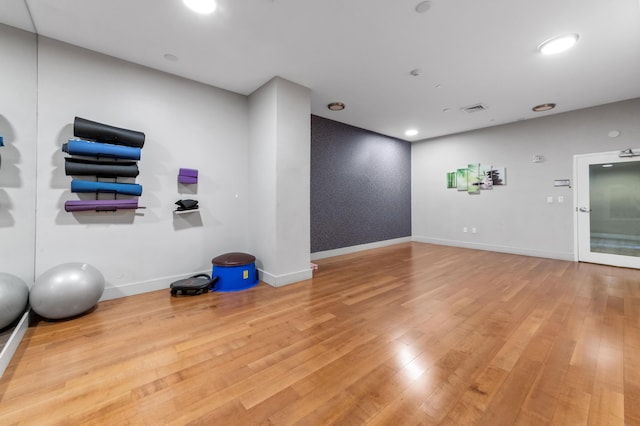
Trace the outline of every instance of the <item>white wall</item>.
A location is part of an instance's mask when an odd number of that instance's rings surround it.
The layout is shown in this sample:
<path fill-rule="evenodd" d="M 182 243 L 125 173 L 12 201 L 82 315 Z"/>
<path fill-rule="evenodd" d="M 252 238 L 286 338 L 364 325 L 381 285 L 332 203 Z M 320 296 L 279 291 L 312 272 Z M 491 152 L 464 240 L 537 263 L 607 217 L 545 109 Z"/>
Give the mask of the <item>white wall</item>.
<path fill-rule="evenodd" d="M 250 137 L 250 177 L 251 197 L 256 207 L 250 221 L 252 248 L 258 259 L 258 266 L 262 273 L 261 279 L 275 287 L 311 278 L 310 257 L 310 90 L 292 82 L 276 77 L 249 96 L 251 130 Z"/>
<path fill-rule="evenodd" d="M 250 253 L 256 255 L 257 259 L 256 265 L 261 272 L 266 268 L 276 264 L 278 257 L 274 248 L 276 244 L 276 211 L 275 207 L 276 190 L 277 120 L 277 91 L 275 80 L 271 80 L 249 96 L 250 129 L 250 156 L 249 161 L 250 169 L 249 174 L 252 205 L 252 214 L 248 226 L 252 236 Z M 261 279 L 265 280 L 263 271 Z"/>
<path fill-rule="evenodd" d="M 0 133 L 4 138 L 4 146 L 0 148 L 0 272 L 10 273 L 19 277 L 31 287 L 34 278 L 35 198 L 36 160 L 37 64 L 37 42 L 34 34 L 6 26 L 0 24 L 0 55 L 3 59 L 0 68 Z"/>
<path fill-rule="evenodd" d="M 640 98 L 627 101 L 439 138 L 417 142 L 412 145 L 412 232 L 414 241 L 419 241 L 562 259 L 573 260 L 573 189 L 553 186 L 554 179 L 572 179 L 573 155 L 579 154 L 620 150 L 640 146 Z M 446 173 L 474 163 L 506 167 L 507 185 L 473 195 L 446 188 Z M 532 155 L 542 155 L 545 160 L 540 163 L 532 163 Z M 607 137 L 610 130 L 618 130 L 622 133 L 616 138 Z M 469 228 L 476 227 L 477 233 L 462 233 L 465 226 Z M 557 196 L 564 196 L 564 203 L 558 203 Z M 549 196 L 553 196 L 553 204 L 546 203 Z"/>
<path fill-rule="evenodd" d="M 278 267 L 276 271 L 279 276 L 286 275 L 285 279 L 278 280 L 278 284 L 287 284 L 311 278 L 310 261 L 310 153 L 311 133 L 310 89 L 278 77 L 277 81 L 278 93 L 278 112 L 277 121 L 278 129 L 277 184 L 276 203 L 277 213 Z"/>
<path fill-rule="evenodd" d="M 248 103 L 246 97 L 122 61 L 41 37 L 38 52 L 38 147 L 36 276 L 59 263 L 78 261 L 90 263 L 104 273 L 107 283 L 104 299 L 168 287 L 170 282 L 201 271 L 211 272 L 211 258 L 226 252 L 248 250 L 249 238 L 248 223 L 250 204 L 248 196 Z M 71 177 L 64 175 L 64 155 L 60 146 L 73 135 L 73 121 L 75 116 L 146 133 L 146 141 L 139 164 L 140 174 L 135 181 L 144 187 L 139 204 L 148 208 L 135 211 L 66 213 L 63 206 L 66 200 L 80 199 L 79 194 L 69 193 Z M 186 215 L 173 215 L 174 202 L 181 198 L 199 199 L 200 210 Z M 195 185 L 177 185 L 177 176 L 179 167 L 199 168 L 199 183 Z"/>

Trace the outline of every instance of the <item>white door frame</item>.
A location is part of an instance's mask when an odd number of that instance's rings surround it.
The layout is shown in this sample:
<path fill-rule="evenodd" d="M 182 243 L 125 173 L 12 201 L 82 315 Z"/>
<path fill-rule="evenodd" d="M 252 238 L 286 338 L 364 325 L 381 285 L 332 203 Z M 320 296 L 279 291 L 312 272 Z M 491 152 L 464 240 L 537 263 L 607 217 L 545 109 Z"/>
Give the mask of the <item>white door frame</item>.
<path fill-rule="evenodd" d="M 636 161 L 640 161 L 640 156 L 636 157 L 619 157 L 620 151 L 610 151 L 606 152 L 574 155 L 573 168 L 573 175 L 574 189 L 573 193 L 574 231 L 574 259 L 576 262 L 580 261 L 580 218 L 587 219 L 589 216 L 585 213 L 579 211 L 580 207 L 589 207 L 590 203 L 589 196 L 589 182 L 580 182 L 579 177 L 580 167 L 591 161 L 616 163 Z M 625 267 L 637 268 L 640 259 L 627 256 L 622 256 L 603 253 L 598 253 L 594 256 L 590 251 L 589 254 L 590 259 L 585 261 Z M 623 258 L 638 259 L 629 262 Z M 640 153 L 640 149 L 633 149 L 633 152 Z"/>

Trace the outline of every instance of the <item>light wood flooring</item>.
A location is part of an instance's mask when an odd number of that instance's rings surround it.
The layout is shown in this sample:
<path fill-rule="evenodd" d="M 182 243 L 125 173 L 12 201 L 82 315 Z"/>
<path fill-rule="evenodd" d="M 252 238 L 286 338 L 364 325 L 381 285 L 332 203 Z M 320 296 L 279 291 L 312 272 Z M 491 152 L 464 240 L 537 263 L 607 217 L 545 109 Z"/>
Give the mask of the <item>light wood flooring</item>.
<path fill-rule="evenodd" d="M 171 297 L 168 290 L 101 302 L 93 312 L 72 320 L 56 322 L 39 321 L 30 328 L 0 383 L 0 425 L 174 424 L 233 425 L 273 424 L 278 425 L 420 425 L 640 425 L 640 271 L 635 270 L 415 243 L 408 243 L 319 261 L 312 280 L 275 289 L 263 283 L 250 290 L 234 293 L 213 293 L 189 297 Z"/>

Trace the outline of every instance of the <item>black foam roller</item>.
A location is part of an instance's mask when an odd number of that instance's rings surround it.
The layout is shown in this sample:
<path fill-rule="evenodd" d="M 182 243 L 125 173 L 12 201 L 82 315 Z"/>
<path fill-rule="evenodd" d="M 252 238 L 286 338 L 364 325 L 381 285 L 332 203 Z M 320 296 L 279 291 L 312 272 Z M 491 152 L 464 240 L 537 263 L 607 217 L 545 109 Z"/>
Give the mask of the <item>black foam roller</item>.
<path fill-rule="evenodd" d="M 65 175 L 86 176 L 111 177 L 136 177 L 139 173 L 138 167 L 136 162 L 128 161 L 117 162 L 107 161 L 97 161 L 72 158 L 65 158 Z"/>
<path fill-rule="evenodd" d="M 132 130 L 124 129 L 84 119 L 79 117 L 75 117 L 74 124 L 74 135 L 77 137 L 85 138 L 107 143 L 142 148 L 145 140 L 145 134 L 141 132 Z"/>

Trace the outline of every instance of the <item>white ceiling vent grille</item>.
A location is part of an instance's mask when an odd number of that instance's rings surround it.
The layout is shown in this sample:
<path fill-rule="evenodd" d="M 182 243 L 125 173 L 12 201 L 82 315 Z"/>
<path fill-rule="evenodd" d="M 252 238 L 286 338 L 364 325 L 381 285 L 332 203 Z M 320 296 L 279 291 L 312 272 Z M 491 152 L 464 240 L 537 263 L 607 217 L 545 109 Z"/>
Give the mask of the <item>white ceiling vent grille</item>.
<path fill-rule="evenodd" d="M 473 105 L 470 106 L 464 107 L 463 106 L 462 110 L 468 113 L 472 113 L 486 110 L 487 108 L 488 110 L 487 106 L 481 103 Z"/>

